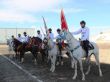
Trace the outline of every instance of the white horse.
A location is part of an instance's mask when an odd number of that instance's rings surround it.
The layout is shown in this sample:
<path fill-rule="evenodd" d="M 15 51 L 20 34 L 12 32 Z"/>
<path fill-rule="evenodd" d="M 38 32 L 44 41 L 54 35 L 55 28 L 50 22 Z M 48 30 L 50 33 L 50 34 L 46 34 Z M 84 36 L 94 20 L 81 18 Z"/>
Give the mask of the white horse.
<path fill-rule="evenodd" d="M 50 71 L 53 72 L 55 71 L 56 60 L 57 56 L 59 53 L 58 47 L 57 46 L 53 41 L 52 39 L 48 39 L 48 59 L 52 60 L 51 61 L 51 66 Z"/>
<path fill-rule="evenodd" d="M 72 59 L 72 66 L 75 66 L 75 73 L 73 77 L 73 79 L 76 79 L 77 75 L 77 64 L 79 61 L 80 67 L 80 68 L 82 75 L 82 80 L 85 80 L 85 75 L 83 71 L 82 58 L 84 58 L 86 55 L 86 53 L 84 49 L 80 46 L 80 42 L 74 38 L 74 36 L 69 32 L 65 32 L 65 39 L 67 40 L 69 47 L 70 54 Z M 102 73 L 100 66 L 99 57 L 99 49 L 96 43 L 91 42 L 91 43 L 94 47 L 94 49 L 93 50 L 89 50 L 89 55 L 88 53 L 89 58 L 89 62 L 88 60 L 89 64 L 88 69 L 86 73 L 87 74 L 89 74 L 90 70 L 90 66 L 91 68 L 90 63 L 90 59 L 91 55 L 94 55 L 95 56 L 96 64 L 97 66 L 98 64 L 99 71 L 99 75 L 102 76 L 103 76 Z"/>
<path fill-rule="evenodd" d="M 12 39 L 7 39 L 8 50 L 9 52 L 10 53 L 14 51 L 13 44 L 13 43 Z"/>

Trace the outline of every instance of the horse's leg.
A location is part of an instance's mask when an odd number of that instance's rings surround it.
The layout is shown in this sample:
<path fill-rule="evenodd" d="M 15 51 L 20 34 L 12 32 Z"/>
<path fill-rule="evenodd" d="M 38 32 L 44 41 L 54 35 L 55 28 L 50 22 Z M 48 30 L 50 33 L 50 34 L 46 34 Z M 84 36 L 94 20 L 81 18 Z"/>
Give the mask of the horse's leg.
<path fill-rule="evenodd" d="M 88 65 L 89 65 L 87 70 L 85 74 L 88 75 L 90 71 L 91 67 L 90 58 L 88 61 Z"/>
<path fill-rule="evenodd" d="M 36 50 L 37 49 L 36 46 L 32 46 L 32 51 L 31 51 L 34 57 L 34 63 L 37 64 L 37 56 L 38 54 Z"/>
<path fill-rule="evenodd" d="M 71 58 L 71 68 L 74 68 L 75 63 L 74 65 L 75 62 L 74 59 Z"/>
<path fill-rule="evenodd" d="M 36 66 L 37 63 L 37 54 L 39 53 L 33 52 L 32 53 L 34 57 L 34 62 Z"/>
<path fill-rule="evenodd" d="M 51 66 L 50 71 L 52 71 L 52 64 L 53 66 L 52 56 L 49 56 L 49 57 L 51 61 Z"/>
<path fill-rule="evenodd" d="M 15 57 L 17 59 L 18 52 L 16 50 Z"/>
<path fill-rule="evenodd" d="M 20 52 L 20 62 L 23 63 L 24 61 L 24 52 L 22 52 L 24 51 Z"/>
<path fill-rule="evenodd" d="M 77 75 L 77 61 L 76 59 L 74 63 L 75 65 L 75 71 L 74 75 L 72 79 L 76 79 Z"/>
<path fill-rule="evenodd" d="M 81 61 L 81 58 L 79 61 L 81 73 L 82 73 L 82 80 L 85 80 L 85 75 L 83 71 L 82 59 Z"/>
<path fill-rule="evenodd" d="M 99 54 L 95 54 L 94 52 L 95 59 L 96 61 L 96 65 L 98 65 L 99 70 L 99 74 L 101 78 L 103 76 L 100 65 L 99 58 Z"/>
<path fill-rule="evenodd" d="M 59 64 L 60 58 L 58 54 L 57 58 L 57 62 L 56 65 L 58 66 L 60 63 Z"/>
<path fill-rule="evenodd" d="M 71 52 L 68 52 L 68 56 L 70 57 L 71 63 L 71 67 L 74 68 L 75 64 L 75 59 L 73 57 Z"/>
<path fill-rule="evenodd" d="M 61 66 L 63 66 L 63 59 L 62 52 L 61 50 L 60 56 L 61 62 Z"/>
<path fill-rule="evenodd" d="M 44 63 L 46 56 L 46 55 L 44 51 L 42 51 L 44 50 L 40 51 L 42 56 L 42 60 Z"/>
<path fill-rule="evenodd" d="M 55 70 L 55 66 L 56 60 L 56 56 L 54 55 L 52 59 L 53 64 L 52 65 L 52 72 L 56 71 Z"/>
<path fill-rule="evenodd" d="M 34 58 L 35 56 L 34 62 L 36 66 L 37 63 L 37 57 L 38 53 L 35 54 L 34 52 Z"/>

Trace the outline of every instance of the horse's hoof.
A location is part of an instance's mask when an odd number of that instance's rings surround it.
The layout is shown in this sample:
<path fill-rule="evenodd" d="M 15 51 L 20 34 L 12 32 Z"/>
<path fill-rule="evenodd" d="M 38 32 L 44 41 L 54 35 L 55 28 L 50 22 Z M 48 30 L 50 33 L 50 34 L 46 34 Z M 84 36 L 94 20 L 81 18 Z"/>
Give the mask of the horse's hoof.
<path fill-rule="evenodd" d="M 50 68 L 50 71 L 52 71 L 52 68 Z"/>
<path fill-rule="evenodd" d="M 71 68 L 74 69 L 74 66 L 72 64 Z"/>
<path fill-rule="evenodd" d="M 65 63 L 61 62 L 61 66 L 63 66 L 63 64 Z"/>
<path fill-rule="evenodd" d="M 19 63 L 22 64 L 24 63 L 20 61 Z"/>
<path fill-rule="evenodd" d="M 57 62 L 56 64 L 58 67 L 59 63 L 59 62 Z"/>
<path fill-rule="evenodd" d="M 55 70 L 50 71 L 53 73 L 54 71 Z"/>
<path fill-rule="evenodd" d="M 90 73 L 86 72 L 85 75 L 88 75 Z"/>
<path fill-rule="evenodd" d="M 75 80 L 76 78 L 76 76 L 75 76 L 71 79 Z"/>
<path fill-rule="evenodd" d="M 85 81 L 85 76 L 83 76 L 82 79 L 82 81 Z"/>
<path fill-rule="evenodd" d="M 37 65 L 37 62 L 33 63 L 36 65 Z"/>
<path fill-rule="evenodd" d="M 100 77 L 103 77 L 102 73 L 101 75 L 100 73 Z"/>
<path fill-rule="evenodd" d="M 85 81 L 85 78 L 82 78 L 82 81 Z"/>
<path fill-rule="evenodd" d="M 21 61 L 21 63 L 24 63 L 24 58 L 22 58 Z"/>

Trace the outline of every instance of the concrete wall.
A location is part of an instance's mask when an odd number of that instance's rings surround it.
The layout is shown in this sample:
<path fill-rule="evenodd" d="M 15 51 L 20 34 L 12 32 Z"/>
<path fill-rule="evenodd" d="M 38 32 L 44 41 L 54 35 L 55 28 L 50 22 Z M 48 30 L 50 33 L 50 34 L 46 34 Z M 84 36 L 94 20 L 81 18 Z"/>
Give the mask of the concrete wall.
<path fill-rule="evenodd" d="M 23 32 L 28 32 L 26 33 L 30 36 L 34 36 L 35 34 L 35 29 L 33 28 L 0 28 L 0 43 L 6 43 L 6 39 L 10 38 L 13 34 L 16 38 L 18 34 L 19 33 L 23 35 Z"/>

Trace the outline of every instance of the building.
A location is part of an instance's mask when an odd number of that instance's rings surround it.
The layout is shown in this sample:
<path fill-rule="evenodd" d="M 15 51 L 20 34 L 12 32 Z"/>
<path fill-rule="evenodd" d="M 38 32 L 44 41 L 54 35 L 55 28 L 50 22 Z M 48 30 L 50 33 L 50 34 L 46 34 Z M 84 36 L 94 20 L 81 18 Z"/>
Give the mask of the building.
<path fill-rule="evenodd" d="M 19 33 L 22 34 L 24 33 L 22 32 L 28 32 L 26 33 L 30 36 L 34 36 L 35 34 L 35 28 L 0 28 L 0 43 L 6 43 L 8 41 L 6 40 L 12 37 L 10 36 L 14 35 L 16 38 Z"/>

